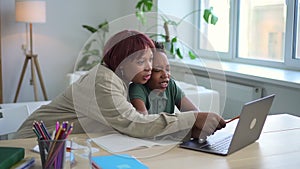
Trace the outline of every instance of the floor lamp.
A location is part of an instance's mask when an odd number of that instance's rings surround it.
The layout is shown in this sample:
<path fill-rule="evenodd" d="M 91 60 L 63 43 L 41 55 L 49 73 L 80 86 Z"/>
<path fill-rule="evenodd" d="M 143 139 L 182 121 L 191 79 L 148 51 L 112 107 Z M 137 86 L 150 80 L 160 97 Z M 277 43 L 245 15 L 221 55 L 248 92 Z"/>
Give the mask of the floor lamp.
<path fill-rule="evenodd" d="M 31 84 L 33 85 L 35 102 L 36 101 L 38 100 L 38 94 L 36 80 L 35 71 L 36 71 L 39 79 L 44 98 L 44 100 L 48 100 L 40 68 L 37 56 L 38 55 L 33 53 L 33 48 L 32 27 L 32 23 L 44 23 L 46 20 L 46 2 L 44 1 L 16 1 L 16 10 L 15 8 L 16 16 L 16 21 L 29 23 L 30 30 L 29 31 L 30 49 L 28 54 L 26 50 L 26 56 L 19 81 L 16 93 L 14 100 L 14 102 L 17 102 L 18 97 L 21 86 L 27 66 L 29 61 L 31 62 Z"/>

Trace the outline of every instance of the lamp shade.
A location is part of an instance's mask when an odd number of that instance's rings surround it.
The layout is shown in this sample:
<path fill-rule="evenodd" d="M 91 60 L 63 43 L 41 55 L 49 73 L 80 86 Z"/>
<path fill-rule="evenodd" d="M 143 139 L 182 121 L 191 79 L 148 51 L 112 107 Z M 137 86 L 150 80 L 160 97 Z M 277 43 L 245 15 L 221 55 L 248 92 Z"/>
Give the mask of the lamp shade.
<path fill-rule="evenodd" d="M 35 23 L 42 23 L 46 22 L 46 2 L 44 1 L 17 1 L 15 5 L 16 19 L 16 21 L 22 22 Z"/>

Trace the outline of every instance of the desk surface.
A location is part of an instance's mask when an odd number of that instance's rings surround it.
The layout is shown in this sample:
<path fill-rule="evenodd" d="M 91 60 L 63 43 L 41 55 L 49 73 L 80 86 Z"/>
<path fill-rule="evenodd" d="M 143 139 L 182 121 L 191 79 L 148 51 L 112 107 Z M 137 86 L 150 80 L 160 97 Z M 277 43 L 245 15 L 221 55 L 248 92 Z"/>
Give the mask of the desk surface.
<path fill-rule="evenodd" d="M 281 115 L 276 115 L 268 116 L 263 132 L 258 140 L 254 143 L 228 156 L 221 156 L 184 149 L 176 147 L 170 148 L 169 151 L 150 157 L 138 158 L 151 169 L 157 169 L 166 168 L 178 169 L 187 168 L 191 169 L 208 168 L 216 168 L 229 169 L 233 168 L 254 169 L 275 169 L 298 169 L 300 165 L 299 156 L 300 158 L 300 117 L 283 114 Z M 30 149 L 34 147 L 37 143 L 34 139 L 17 139 L 15 140 L 4 140 L 0 141 L 0 146 L 20 146 L 26 148 L 26 156 L 30 157 L 32 156 L 36 157 L 36 164 L 35 168 L 41 168 L 39 154 L 31 152 Z M 166 148 L 158 147 L 147 149 L 143 149 L 132 151 L 137 157 L 141 157 L 146 153 L 153 152 L 153 154 Z M 107 155 L 108 153 L 102 150 L 94 155 Z"/>

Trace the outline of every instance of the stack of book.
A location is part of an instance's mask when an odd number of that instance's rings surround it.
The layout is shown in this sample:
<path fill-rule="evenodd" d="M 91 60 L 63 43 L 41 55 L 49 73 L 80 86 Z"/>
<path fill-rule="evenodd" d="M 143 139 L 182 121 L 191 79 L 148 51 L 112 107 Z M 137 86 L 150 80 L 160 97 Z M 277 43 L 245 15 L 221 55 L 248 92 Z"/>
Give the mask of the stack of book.
<path fill-rule="evenodd" d="M 6 169 L 10 168 L 14 165 L 20 161 L 24 159 L 25 151 L 25 149 L 24 148 L 16 147 L 0 147 L 0 169 Z"/>

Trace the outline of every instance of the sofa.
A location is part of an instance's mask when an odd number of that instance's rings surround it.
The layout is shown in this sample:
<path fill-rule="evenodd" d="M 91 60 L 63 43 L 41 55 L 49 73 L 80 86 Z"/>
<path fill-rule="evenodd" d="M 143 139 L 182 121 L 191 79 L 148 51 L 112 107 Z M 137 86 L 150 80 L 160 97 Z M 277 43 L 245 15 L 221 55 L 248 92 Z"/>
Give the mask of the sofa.
<path fill-rule="evenodd" d="M 35 102 L 28 102 L 12 103 L 0 104 L 0 140 L 3 139 L 11 139 L 17 130 L 30 114 L 41 106 L 49 103 L 51 101 L 39 101 Z"/>

